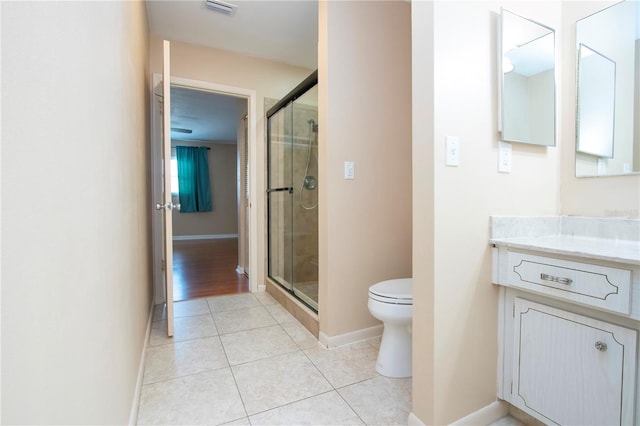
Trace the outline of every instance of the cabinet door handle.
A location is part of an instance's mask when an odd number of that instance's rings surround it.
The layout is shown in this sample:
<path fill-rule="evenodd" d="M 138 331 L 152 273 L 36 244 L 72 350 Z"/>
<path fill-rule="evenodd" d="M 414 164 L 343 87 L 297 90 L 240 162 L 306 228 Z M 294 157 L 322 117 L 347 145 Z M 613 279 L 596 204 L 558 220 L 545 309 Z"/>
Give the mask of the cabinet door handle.
<path fill-rule="evenodd" d="M 599 351 L 603 352 L 607 351 L 607 344 L 601 341 L 596 341 L 594 347 Z"/>
<path fill-rule="evenodd" d="M 550 275 L 542 273 L 541 272 L 540 277 L 541 279 L 547 281 L 555 282 L 561 284 L 568 285 L 572 284 L 573 280 L 569 278 L 563 277 L 557 277 Z"/>

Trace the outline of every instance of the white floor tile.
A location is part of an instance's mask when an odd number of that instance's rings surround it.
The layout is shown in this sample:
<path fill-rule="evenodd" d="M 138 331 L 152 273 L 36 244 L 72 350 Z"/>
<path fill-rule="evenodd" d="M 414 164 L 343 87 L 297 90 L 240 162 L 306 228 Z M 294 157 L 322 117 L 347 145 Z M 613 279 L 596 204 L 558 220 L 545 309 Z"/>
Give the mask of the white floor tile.
<path fill-rule="evenodd" d="M 521 422 L 515 418 L 511 416 L 508 415 L 494 422 L 487 426 L 524 426 L 524 423 Z"/>
<path fill-rule="evenodd" d="M 295 317 L 279 304 L 271 305 L 264 306 L 267 310 L 274 318 L 278 323 L 286 323 L 293 322 L 297 321 Z"/>
<path fill-rule="evenodd" d="M 212 313 L 224 312 L 233 310 L 244 309 L 262 306 L 258 299 L 251 293 L 242 293 L 244 294 L 239 294 L 224 296 L 211 297 L 206 299 Z"/>
<path fill-rule="evenodd" d="M 221 424 L 220 426 L 251 426 L 251 424 L 248 417 L 244 417 L 233 421 Z"/>
<path fill-rule="evenodd" d="M 175 334 L 173 338 L 166 337 L 166 321 L 163 316 L 163 306 L 156 306 L 146 358 L 138 421 L 143 424 L 311 425 L 385 425 L 406 424 L 411 407 L 411 379 L 390 379 L 376 374 L 375 367 L 380 338 L 329 350 L 323 348 L 314 336 L 268 294 L 263 292 L 192 300 L 175 304 Z M 494 426 L 522 426 L 502 419 Z"/>
<path fill-rule="evenodd" d="M 203 372 L 229 366 L 219 337 L 215 336 L 207 338 L 192 340 L 165 345 L 149 347 L 146 354 L 144 377 L 145 384 Z"/>
<path fill-rule="evenodd" d="M 142 386 L 138 424 L 144 425 L 149 424 L 186 425 L 219 424 L 247 416 L 229 368 L 217 370 Z"/>
<path fill-rule="evenodd" d="M 332 387 L 302 352 L 296 352 L 288 354 L 277 356 L 232 367 L 234 376 L 247 411 L 249 415 L 256 414 L 270 409 L 329 391 Z"/>
<path fill-rule="evenodd" d="M 294 341 L 298 346 L 302 349 L 312 348 L 318 346 L 318 340 L 300 323 L 296 320 L 291 322 L 282 323 L 281 326 L 285 331 Z"/>
<path fill-rule="evenodd" d="M 297 351 L 298 347 L 295 343 L 279 325 L 277 325 L 228 334 L 221 336 L 221 340 L 228 358 L 230 364 L 235 365 L 265 358 L 276 355 Z"/>
<path fill-rule="evenodd" d="M 362 342 L 354 344 L 342 346 L 334 349 L 327 350 L 320 346 L 304 350 L 305 353 L 333 386 L 337 388 L 362 381 L 373 377 L 377 374 L 375 371 L 375 363 L 377 358 L 378 350 L 373 346 L 366 342 Z"/>
<path fill-rule="evenodd" d="M 265 306 L 278 304 L 278 302 L 269 294 L 265 291 L 259 291 L 252 294 L 260 301 L 261 304 Z"/>
<path fill-rule="evenodd" d="M 250 417 L 251 424 L 255 426 L 266 425 L 338 425 L 342 426 L 351 425 L 362 425 L 364 424 L 356 414 L 340 396 L 337 392 L 333 391 L 306 399 L 257 414 Z"/>
<path fill-rule="evenodd" d="M 403 379 L 393 379 L 378 375 L 374 378 L 339 389 L 338 392 L 367 425 L 406 425 L 412 405 L 411 392 L 412 382 L 411 378 Z"/>
<path fill-rule="evenodd" d="M 210 314 L 189 317 L 177 318 L 174 319 L 174 335 L 172 338 L 167 336 L 167 321 L 163 320 L 152 323 L 152 327 L 149 346 L 153 346 L 206 337 L 215 336 L 218 332 Z"/>
<path fill-rule="evenodd" d="M 212 315 L 218 330 L 220 334 L 226 334 L 238 332 L 266 326 L 276 325 L 277 323 L 264 307 L 260 306 L 255 308 L 235 310 L 222 312 L 214 312 Z"/>
<path fill-rule="evenodd" d="M 211 314 L 206 299 L 195 299 L 186 301 L 174 302 L 174 318 L 202 315 Z M 155 306 L 154 309 L 153 321 L 166 320 L 166 307 L 163 303 Z"/>

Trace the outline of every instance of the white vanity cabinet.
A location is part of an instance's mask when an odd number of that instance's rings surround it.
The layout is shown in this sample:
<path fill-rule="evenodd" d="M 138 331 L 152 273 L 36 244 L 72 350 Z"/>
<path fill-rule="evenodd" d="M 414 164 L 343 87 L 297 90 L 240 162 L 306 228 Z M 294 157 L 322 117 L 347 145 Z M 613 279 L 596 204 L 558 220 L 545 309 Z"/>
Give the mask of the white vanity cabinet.
<path fill-rule="evenodd" d="M 500 286 L 498 385 L 498 397 L 548 425 L 640 425 L 640 366 L 639 362 L 640 306 L 640 242 L 592 238 L 558 235 L 539 237 L 535 235 L 495 236 L 492 228 L 493 262 L 493 283 Z"/>
<path fill-rule="evenodd" d="M 513 357 L 511 403 L 547 423 L 566 425 L 633 425 L 634 405 L 633 401 L 636 372 L 636 331 L 517 297 L 514 302 L 513 329 Z"/>

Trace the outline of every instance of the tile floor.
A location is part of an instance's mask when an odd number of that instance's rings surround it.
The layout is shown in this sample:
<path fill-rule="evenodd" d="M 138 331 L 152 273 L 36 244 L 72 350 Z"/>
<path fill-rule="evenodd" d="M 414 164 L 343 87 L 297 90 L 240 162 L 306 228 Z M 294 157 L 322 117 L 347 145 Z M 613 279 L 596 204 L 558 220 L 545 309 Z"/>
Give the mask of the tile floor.
<path fill-rule="evenodd" d="M 377 374 L 374 367 L 379 345 L 379 338 L 329 350 L 323 348 L 299 322 L 266 293 L 247 293 L 179 302 L 175 304 L 174 339 L 166 338 L 166 320 L 161 306 L 156 307 L 148 348 L 137 424 L 321 425 L 406 425 L 411 408 L 411 379 L 390 379 Z"/>

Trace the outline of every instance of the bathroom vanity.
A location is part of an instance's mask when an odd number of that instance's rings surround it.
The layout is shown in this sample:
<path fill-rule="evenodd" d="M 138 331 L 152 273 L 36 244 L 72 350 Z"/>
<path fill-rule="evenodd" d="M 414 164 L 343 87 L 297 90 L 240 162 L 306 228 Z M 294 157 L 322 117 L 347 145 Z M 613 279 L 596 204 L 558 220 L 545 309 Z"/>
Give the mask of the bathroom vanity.
<path fill-rule="evenodd" d="M 639 335 L 640 331 L 640 220 L 570 217 L 496 217 L 491 217 L 491 243 L 493 252 L 493 283 L 500 286 L 499 322 L 498 397 L 547 424 L 572 425 L 640 425 Z"/>

